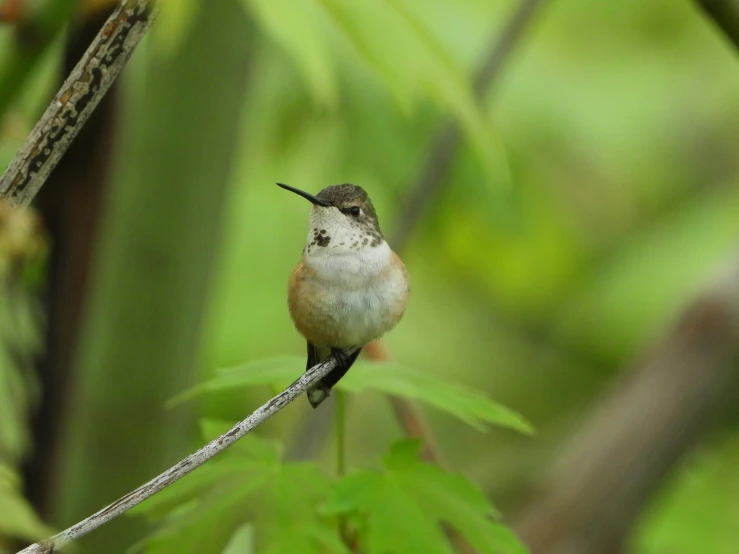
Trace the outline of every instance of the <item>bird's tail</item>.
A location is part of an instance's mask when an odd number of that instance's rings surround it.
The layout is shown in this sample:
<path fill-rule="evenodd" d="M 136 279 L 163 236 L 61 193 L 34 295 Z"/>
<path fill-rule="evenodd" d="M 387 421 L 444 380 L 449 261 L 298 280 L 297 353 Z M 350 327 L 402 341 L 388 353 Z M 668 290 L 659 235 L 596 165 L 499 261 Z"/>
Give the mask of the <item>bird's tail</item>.
<path fill-rule="evenodd" d="M 318 407 L 330 394 L 332 388 L 347 372 L 356 360 L 361 350 L 360 349 L 350 356 L 342 355 L 340 350 L 318 347 L 308 342 L 308 357 L 306 371 L 312 367 L 333 355 L 336 359 L 338 366 L 321 379 L 307 389 L 307 396 L 310 403 L 313 408 Z"/>

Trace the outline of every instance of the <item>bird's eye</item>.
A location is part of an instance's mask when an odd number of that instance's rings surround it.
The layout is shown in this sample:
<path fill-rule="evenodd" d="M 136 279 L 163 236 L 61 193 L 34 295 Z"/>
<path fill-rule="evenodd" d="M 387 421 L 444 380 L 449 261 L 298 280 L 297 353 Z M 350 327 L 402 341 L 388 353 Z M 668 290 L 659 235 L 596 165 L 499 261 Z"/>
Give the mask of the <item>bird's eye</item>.
<path fill-rule="evenodd" d="M 349 211 L 353 216 L 358 216 L 360 213 L 360 209 L 358 206 L 354 206 L 350 208 Z"/>

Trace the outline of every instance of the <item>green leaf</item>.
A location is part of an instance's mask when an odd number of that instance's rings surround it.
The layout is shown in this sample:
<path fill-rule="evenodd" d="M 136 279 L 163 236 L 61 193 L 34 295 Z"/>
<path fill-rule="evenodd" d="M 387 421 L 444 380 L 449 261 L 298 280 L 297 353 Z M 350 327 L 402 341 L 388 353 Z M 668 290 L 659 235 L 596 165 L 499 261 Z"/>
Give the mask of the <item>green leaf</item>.
<path fill-rule="evenodd" d="M 40 340 L 39 325 L 33 293 L 26 285 L 9 277 L 10 261 L 19 255 L 21 248 L 25 251 L 32 242 L 41 238 L 32 236 L 32 226 L 4 221 L 5 227 L 0 234 L 0 335 L 0 538 L 14 538 L 32 541 L 43 539 L 54 533 L 44 524 L 24 497 L 22 484 L 17 468 L 26 453 L 29 441 L 28 423 L 38 396 L 38 383 L 28 365 L 38 350 Z M 32 258 L 32 248 L 23 255 Z"/>
<path fill-rule="evenodd" d="M 20 482 L 15 472 L 9 467 L 0 462 L 0 515 L 0 537 L 13 537 L 32 541 L 36 541 L 52 535 L 53 531 L 42 522 L 34 512 L 29 503 L 23 498 L 20 488 Z"/>
<path fill-rule="evenodd" d="M 254 529 L 252 524 L 245 524 L 236 530 L 232 536 L 222 554 L 253 554 L 254 550 Z"/>
<path fill-rule="evenodd" d="M 460 475 L 450 473 L 437 466 L 425 463 L 419 459 L 420 445 L 419 441 L 403 441 L 393 445 L 383 460 L 384 471 L 356 471 L 343 478 L 333 486 L 331 497 L 323 509 L 329 514 L 341 514 L 358 518 L 361 523 L 359 534 L 360 543 L 368 554 L 392 552 L 422 552 L 432 554 L 451 554 L 453 550 L 441 527 L 442 522 L 458 531 L 480 554 L 524 554 L 526 550 L 511 531 L 493 519 L 497 514 L 481 492 Z"/>
<path fill-rule="evenodd" d="M 488 425 L 498 425 L 529 434 L 533 432 L 532 426 L 519 414 L 491 400 L 477 391 L 446 381 L 427 372 L 423 372 L 395 362 L 357 362 L 342 380 L 337 384 L 337 388 L 355 393 L 365 390 L 373 390 L 420 401 L 449 414 L 480 430 L 485 430 Z M 296 357 L 281 357 L 256 362 L 219 371 L 216 377 L 196 386 L 173 399 L 170 404 L 184 401 L 201 394 L 247 386 L 266 385 L 286 385 L 297 377 L 299 369 L 304 366 L 304 359 Z"/>
<path fill-rule="evenodd" d="M 420 401 L 456 417 L 473 427 L 483 430 L 490 424 L 511 428 L 526 433 L 533 433 L 531 425 L 515 412 L 491 400 L 479 392 L 459 385 L 448 382 L 427 372 L 423 372 L 394 362 L 358 362 L 337 385 L 340 388 L 355 393 L 364 390 L 373 390 Z"/>
<path fill-rule="evenodd" d="M 153 44 L 158 53 L 166 58 L 173 56 L 186 37 L 197 20 L 200 4 L 198 0 L 166 0 L 160 3 L 160 12 L 157 23 L 153 28 L 152 33 Z"/>
<path fill-rule="evenodd" d="M 191 552 L 220 554 L 227 548 L 235 549 L 247 540 L 244 525 L 253 525 L 253 552 L 294 552 L 298 554 L 347 553 L 346 548 L 339 539 L 335 522 L 318 514 L 317 506 L 325 500 L 330 489 L 329 479 L 312 463 L 283 463 L 278 456 L 282 448 L 274 442 L 251 436 L 243 439 L 216 458 L 136 508 L 135 512 L 162 524 L 160 529 L 138 546 L 146 552 L 159 554 Z M 222 424 L 210 422 L 203 425 L 207 433 L 228 427 Z M 290 533 L 283 532 L 289 525 Z"/>
<path fill-rule="evenodd" d="M 489 125 L 488 118 L 474 97 L 470 80 L 438 40 L 411 11 L 396 0 L 318 0 L 348 41 L 353 45 L 357 53 L 382 79 L 393 92 L 400 105 L 408 110 L 417 96 L 427 96 L 449 110 L 457 120 L 469 139 L 490 180 L 498 185 L 507 185 L 509 180 L 507 163 L 500 140 Z"/>
<path fill-rule="evenodd" d="M 204 393 L 208 393 L 248 386 L 284 384 L 288 384 L 300 376 L 300 368 L 305 368 L 305 358 L 294 357 L 280 357 L 265 359 L 239 366 L 219 370 L 215 378 L 195 386 L 170 400 L 166 405 L 170 407 L 191 399 Z"/>
<path fill-rule="evenodd" d="M 266 32 L 288 52 L 294 59 L 316 101 L 329 108 L 334 108 L 338 103 L 338 88 L 332 51 L 326 40 L 327 18 L 313 1 L 299 0 L 242 0 L 243 4 L 254 14 Z"/>

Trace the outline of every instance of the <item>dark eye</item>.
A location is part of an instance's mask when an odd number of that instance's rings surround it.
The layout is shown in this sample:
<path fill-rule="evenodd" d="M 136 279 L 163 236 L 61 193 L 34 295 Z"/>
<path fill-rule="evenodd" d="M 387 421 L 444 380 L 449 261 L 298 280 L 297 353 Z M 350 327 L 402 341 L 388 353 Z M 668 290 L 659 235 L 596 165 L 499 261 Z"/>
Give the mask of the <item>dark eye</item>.
<path fill-rule="evenodd" d="M 358 216 L 360 213 L 360 208 L 356 206 L 354 206 L 349 209 L 350 214 L 354 216 Z"/>

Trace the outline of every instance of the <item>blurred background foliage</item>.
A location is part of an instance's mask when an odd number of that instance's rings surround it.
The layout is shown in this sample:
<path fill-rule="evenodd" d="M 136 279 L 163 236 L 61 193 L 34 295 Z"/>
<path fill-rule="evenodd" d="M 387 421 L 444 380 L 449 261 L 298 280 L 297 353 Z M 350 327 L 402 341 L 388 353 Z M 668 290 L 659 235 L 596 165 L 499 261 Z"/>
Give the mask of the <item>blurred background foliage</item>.
<path fill-rule="evenodd" d="M 34 483 L 33 463 L 19 474 L 23 457 L 43 456 L 43 490 L 30 497 L 46 523 L 59 528 L 75 522 L 164 469 L 199 443 L 195 416 L 238 420 L 270 394 L 269 388 L 240 391 L 165 411 L 165 401 L 222 368 L 274 356 L 304 353 L 304 343 L 292 327 L 286 307 L 286 279 L 299 258 L 306 231 L 309 206 L 274 186 L 276 180 L 314 192 L 339 181 L 360 184 L 372 195 L 385 235 L 391 238 L 407 213 L 402 209 L 438 130 L 451 117 L 464 133 L 447 178 L 402 253 L 412 277 L 413 295 L 403 323 L 385 339 L 394 357 L 407 365 L 480 389 L 525 416 L 538 430 L 534 439 L 499 429 L 485 434 L 430 410 L 426 416 L 450 465 L 479 484 L 505 513 L 517 508 L 596 397 L 656 339 L 693 293 L 732 252 L 739 234 L 739 161 L 734 151 L 739 139 L 739 67 L 733 50 L 690 2 L 599 3 L 586 0 L 545 1 L 490 92 L 477 102 L 472 79 L 516 3 L 475 0 L 240 0 L 163 2 L 161 15 L 117 86 L 117 114 L 100 132 L 114 134 L 109 177 L 100 179 L 99 204 L 71 203 L 58 228 L 49 223 L 56 264 L 36 254 L 52 298 L 59 274 L 78 262 L 89 275 L 78 294 L 82 313 L 59 389 L 38 391 L 28 359 L 39 350 L 23 298 L 39 289 L 39 271 L 22 279 L 28 290 L 11 293 L 4 283 L 0 328 L 3 348 L 24 350 L 21 364 L 0 352 L 0 532 L 23 538 L 44 533 L 21 499 L 18 475 Z M 730 433 L 708 439 L 663 485 L 635 532 L 629 551 L 640 554 L 735 553 L 739 518 L 736 440 Z M 94 19 L 111 1 L 26 1 L 25 15 L 42 35 L 20 56 L 23 23 L 7 21 L 0 29 L 0 167 L 8 163 L 58 85 L 68 46 L 85 21 Z M 353 397 L 348 414 L 349 464 L 372 465 L 400 431 L 383 397 L 370 393 Z M 142 523 L 130 518 L 100 530 L 81 543 L 88 552 L 120 552 L 142 534 Z M 320 415 L 298 401 L 265 427 L 264 434 L 290 441 L 295 428 Z M 41 402 L 57 395 L 52 437 L 28 430 L 35 397 Z M 86 259 L 66 258 L 65 241 L 83 230 L 96 249 Z M 97 212 L 96 225 L 79 230 L 77 209 Z M 75 160 L 80 169 L 92 163 L 83 150 Z M 5 530 L 6 517 L 20 521 L 14 532 Z M 328 442 L 319 455 L 328 464 L 332 448 Z M 47 341 L 60 323 L 51 319 Z M 13 500 L 3 500 L 6 481 Z"/>

